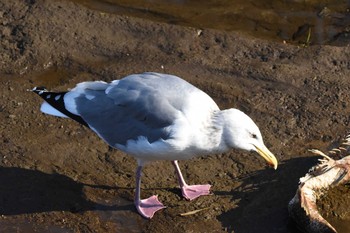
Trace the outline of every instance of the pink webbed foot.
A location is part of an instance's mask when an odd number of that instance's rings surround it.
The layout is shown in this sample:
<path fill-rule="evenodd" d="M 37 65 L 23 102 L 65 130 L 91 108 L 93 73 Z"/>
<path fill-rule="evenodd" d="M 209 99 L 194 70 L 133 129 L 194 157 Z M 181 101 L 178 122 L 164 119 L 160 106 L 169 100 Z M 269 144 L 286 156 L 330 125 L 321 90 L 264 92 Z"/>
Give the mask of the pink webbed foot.
<path fill-rule="evenodd" d="M 155 212 L 161 209 L 166 208 L 163 204 L 159 201 L 157 196 L 154 195 L 150 197 L 149 198 L 140 200 L 139 203 L 135 203 L 135 205 L 138 211 L 143 217 L 148 218 L 152 218 Z"/>
<path fill-rule="evenodd" d="M 186 185 L 181 188 L 182 190 L 182 195 L 188 200 L 192 200 L 200 196 L 206 195 L 210 195 L 210 189 L 211 185 L 207 184 L 203 185 Z"/>

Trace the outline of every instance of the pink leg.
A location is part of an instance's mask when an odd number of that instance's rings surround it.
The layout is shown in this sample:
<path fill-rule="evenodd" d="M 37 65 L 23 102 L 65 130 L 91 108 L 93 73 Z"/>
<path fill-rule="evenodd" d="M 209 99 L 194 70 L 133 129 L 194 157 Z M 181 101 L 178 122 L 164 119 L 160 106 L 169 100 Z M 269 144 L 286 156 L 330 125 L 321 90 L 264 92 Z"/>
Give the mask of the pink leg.
<path fill-rule="evenodd" d="M 184 179 L 178 164 L 178 162 L 179 161 L 175 160 L 171 162 L 174 165 L 176 172 L 178 176 L 180 187 L 182 191 L 182 194 L 186 199 L 191 200 L 192 200 L 200 196 L 207 195 L 211 194 L 210 193 L 210 189 L 211 185 L 207 184 L 203 185 L 187 185 Z"/>
<path fill-rule="evenodd" d="M 155 212 L 161 209 L 165 208 L 165 207 L 158 199 L 156 195 L 154 195 L 146 199 L 141 200 L 140 195 L 141 191 L 140 190 L 141 184 L 142 166 L 138 166 L 136 173 L 136 187 L 135 200 L 135 204 L 136 208 L 141 215 L 146 218 L 152 218 Z"/>

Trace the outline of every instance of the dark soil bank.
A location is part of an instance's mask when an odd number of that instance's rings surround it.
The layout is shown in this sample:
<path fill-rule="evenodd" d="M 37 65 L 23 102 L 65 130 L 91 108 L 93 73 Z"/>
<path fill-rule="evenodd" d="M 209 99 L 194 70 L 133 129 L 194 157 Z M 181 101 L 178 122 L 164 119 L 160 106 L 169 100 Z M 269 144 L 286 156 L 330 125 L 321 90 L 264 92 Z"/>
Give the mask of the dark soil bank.
<path fill-rule="evenodd" d="M 238 33 L 186 27 L 157 23 L 146 20 L 94 11 L 67 1 L 24 0 L 0 1 L 0 80 L 2 87 L 0 103 L 0 226 L 1 232 L 234 232 L 238 233 L 299 232 L 288 219 L 287 202 L 294 196 L 299 180 L 317 160 L 306 149 L 313 148 L 325 150 L 349 132 L 350 110 L 350 47 L 314 46 L 304 47 L 249 38 Z M 278 170 L 267 168 L 264 161 L 254 154 L 237 151 L 179 162 L 189 183 L 211 183 L 214 195 L 202 197 L 192 202 L 185 201 L 180 195 L 173 169 L 169 162 L 158 162 L 150 165 L 144 170 L 143 195 L 157 194 L 167 208 L 158 212 L 152 220 L 146 220 L 138 215 L 133 205 L 134 185 L 136 164 L 134 159 L 118 151 L 111 149 L 91 131 L 70 120 L 43 115 L 39 110 L 41 100 L 27 89 L 42 85 L 54 90 L 65 90 L 84 80 L 103 80 L 108 81 L 144 71 L 164 72 L 178 75 L 205 91 L 216 100 L 221 108 L 236 107 L 248 113 L 260 127 L 267 145 L 280 161 Z M 337 221 L 350 221 L 348 208 L 338 208 Z M 197 214 L 185 216 L 179 214 L 207 207 Z M 339 199 L 350 193 L 338 191 Z"/>

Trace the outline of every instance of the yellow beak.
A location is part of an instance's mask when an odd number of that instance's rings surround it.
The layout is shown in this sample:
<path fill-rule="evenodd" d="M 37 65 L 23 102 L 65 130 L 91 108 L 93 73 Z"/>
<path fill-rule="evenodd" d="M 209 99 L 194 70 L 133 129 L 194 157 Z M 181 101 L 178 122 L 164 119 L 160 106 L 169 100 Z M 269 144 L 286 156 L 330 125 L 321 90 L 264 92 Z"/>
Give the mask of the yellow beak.
<path fill-rule="evenodd" d="M 268 164 L 274 168 L 276 171 L 278 164 L 276 157 L 267 149 L 265 145 L 259 146 L 254 145 L 257 150 L 257 151 L 259 154 L 261 156 L 266 160 Z"/>

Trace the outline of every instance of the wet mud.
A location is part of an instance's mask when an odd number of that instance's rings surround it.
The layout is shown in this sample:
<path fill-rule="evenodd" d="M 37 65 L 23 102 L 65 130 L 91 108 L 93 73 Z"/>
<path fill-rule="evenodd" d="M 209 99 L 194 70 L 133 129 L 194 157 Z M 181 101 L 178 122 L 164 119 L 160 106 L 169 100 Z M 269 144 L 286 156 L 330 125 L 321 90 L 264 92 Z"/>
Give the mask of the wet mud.
<path fill-rule="evenodd" d="M 156 21 L 199 28 L 210 28 L 228 31 L 237 31 L 260 38 L 277 41 L 304 45 L 319 44 L 346 45 L 349 40 L 349 31 L 348 26 L 350 21 L 349 2 L 341 0 L 315 1 L 304 1 L 292 0 L 288 1 L 270 0 L 245 1 L 239 0 L 233 0 L 185 1 L 177 0 L 169 1 L 155 0 L 151 1 L 129 0 L 72 0 L 76 2 L 93 9 L 111 13 L 150 19 Z"/>
<path fill-rule="evenodd" d="M 301 46 L 259 39 L 238 32 L 207 29 L 162 23 L 90 9 L 82 5 L 68 1 L 24 0 L 0 1 L 0 31 L 1 35 L 0 60 L 0 81 L 2 88 L 0 102 L 0 186 L 0 227 L 3 232 L 232 232 L 240 233 L 261 232 L 299 232 L 288 216 L 287 205 L 297 189 L 298 181 L 318 159 L 306 150 L 314 147 L 325 150 L 348 134 L 350 117 L 350 79 L 350 51 L 348 46 Z M 38 86 L 45 86 L 52 90 L 67 90 L 79 82 L 87 80 L 114 80 L 131 73 L 138 73 L 147 71 L 164 72 L 180 76 L 208 93 L 221 108 L 236 107 L 246 112 L 260 127 L 266 144 L 281 162 L 277 171 L 267 168 L 264 161 L 254 154 L 234 150 L 226 153 L 179 162 L 188 183 L 211 183 L 213 194 L 190 202 L 183 199 L 177 186 L 175 174 L 170 163 L 161 161 L 145 167 L 143 181 L 143 195 L 157 194 L 167 208 L 157 213 L 152 220 L 146 220 L 138 215 L 133 205 L 133 201 L 136 164 L 134 159 L 116 150 L 110 148 L 92 132 L 70 120 L 43 115 L 39 110 L 41 99 L 26 90 Z M 330 194 L 330 207 L 322 207 L 327 214 L 333 208 L 341 211 L 342 206 L 340 200 L 347 200 L 348 191 Z M 349 214 L 329 215 L 340 228 L 349 222 Z M 179 214 L 203 208 L 207 209 L 193 215 L 183 216 Z"/>

